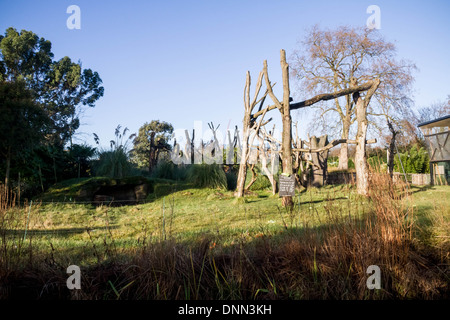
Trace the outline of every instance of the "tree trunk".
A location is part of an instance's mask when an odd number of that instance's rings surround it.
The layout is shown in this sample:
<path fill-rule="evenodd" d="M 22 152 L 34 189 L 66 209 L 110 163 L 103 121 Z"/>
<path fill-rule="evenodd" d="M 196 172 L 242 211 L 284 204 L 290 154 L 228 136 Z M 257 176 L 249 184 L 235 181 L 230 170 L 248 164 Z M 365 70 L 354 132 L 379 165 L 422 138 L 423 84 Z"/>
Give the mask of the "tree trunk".
<path fill-rule="evenodd" d="M 348 144 L 344 142 L 341 146 L 340 150 L 339 159 L 338 169 L 341 170 L 348 170 Z M 347 139 L 349 138 L 350 124 L 350 119 L 347 115 L 343 123 L 342 139 Z"/>
<path fill-rule="evenodd" d="M 155 132 L 152 131 L 150 134 L 150 142 L 149 161 L 149 172 L 150 174 L 153 170 L 155 165 L 155 161 L 156 149 L 154 141 L 155 136 Z"/>
<path fill-rule="evenodd" d="M 396 138 L 397 133 L 394 129 L 391 123 L 388 120 L 388 127 L 392 134 L 391 140 L 389 145 L 388 154 L 388 172 L 390 176 L 390 177 L 392 181 L 393 176 L 394 166 L 395 148 Z"/>
<path fill-rule="evenodd" d="M 289 76 L 289 66 L 286 61 L 286 54 L 284 50 L 281 50 L 281 63 L 283 86 L 282 123 L 282 172 L 289 175 L 289 176 L 293 174 L 292 157 L 292 122 L 290 114 L 290 99 Z M 292 208 L 293 206 L 293 200 L 291 196 L 287 196 L 282 198 L 282 206 Z"/>
<path fill-rule="evenodd" d="M 191 152 L 190 156 L 191 164 L 195 164 L 196 163 L 195 160 L 195 129 L 193 129 L 192 132 L 192 137 L 190 147 L 190 152 Z M 201 143 L 200 142 L 201 148 L 203 148 L 203 144 Z"/>
<path fill-rule="evenodd" d="M 53 167 L 55 182 L 55 183 L 59 182 L 57 181 L 57 177 L 56 162 L 55 157 L 53 157 Z"/>
<path fill-rule="evenodd" d="M 366 136 L 368 123 L 366 115 L 366 111 L 364 107 L 364 102 L 359 96 L 359 94 L 353 94 L 358 96 L 356 106 L 357 114 L 358 128 L 356 138 L 356 146 L 355 161 L 357 192 L 359 194 L 366 196 L 368 195 L 368 169 L 366 155 Z"/>
<path fill-rule="evenodd" d="M 8 149 L 6 161 L 6 165 L 5 182 L 5 186 L 6 190 L 8 190 L 10 182 L 10 175 L 11 157 L 11 147 L 8 147 Z"/>
<path fill-rule="evenodd" d="M 312 160 L 314 165 L 312 172 L 313 172 L 311 182 L 312 186 L 318 187 L 323 186 L 326 182 L 327 166 L 328 150 L 324 150 L 326 151 L 312 153 Z M 328 144 L 327 134 L 318 138 L 314 136 L 310 138 L 310 149 L 316 149 L 324 147 Z"/>
<path fill-rule="evenodd" d="M 44 192 L 44 189 L 42 177 L 42 172 L 40 164 L 38 164 L 39 175 L 41 187 L 42 192 Z"/>
<path fill-rule="evenodd" d="M 243 123 L 243 133 L 242 148 L 239 168 L 238 175 L 236 191 L 235 195 L 238 197 L 243 197 L 244 195 L 245 182 L 247 173 L 247 163 L 249 150 L 250 120 L 250 112 L 245 112 Z"/>
<path fill-rule="evenodd" d="M 248 134 L 244 128 L 243 137 L 242 151 L 239 168 L 237 181 L 236 194 L 237 197 L 243 197 L 244 195 L 245 182 L 247 173 L 247 158 L 246 156 L 248 152 Z"/>
<path fill-rule="evenodd" d="M 357 193 L 364 196 L 368 196 L 369 186 L 369 176 L 366 153 L 366 139 L 368 123 L 367 116 L 367 107 L 372 96 L 380 84 L 380 80 L 377 79 L 368 92 L 364 100 L 362 99 L 359 92 L 353 93 L 353 98 L 356 105 L 356 118 L 358 125 L 356 140 L 355 166 L 356 174 Z M 356 79 L 352 78 L 352 84 L 356 86 Z"/>
<path fill-rule="evenodd" d="M 250 182 L 248 184 L 244 189 L 245 191 L 249 191 L 250 187 L 255 183 L 257 179 L 257 175 L 255 169 L 255 164 L 253 164 L 255 163 L 251 164 L 250 168 L 252 173 L 252 177 Z"/>
<path fill-rule="evenodd" d="M 237 184 L 235 195 L 237 197 L 243 197 L 244 193 L 245 183 L 247 171 L 247 162 L 249 158 L 250 148 L 249 143 L 251 128 L 252 130 L 252 118 L 255 123 L 257 117 L 251 115 L 253 110 L 256 105 L 258 96 L 262 85 L 262 80 L 264 73 L 260 72 L 256 86 L 253 101 L 250 101 L 250 93 L 251 79 L 250 74 L 248 71 L 246 77 L 246 82 L 244 90 L 244 102 L 245 110 L 243 122 L 243 133 L 242 148 L 240 156 L 240 163 L 238 175 Z M 256 135 L 262 121 L 267 110 L 262 114 L 261 122 L 257 125 L 259 126 L 255 133 Z M 237 141 L 239 141 L 237 136 L 236 135 Z"/>

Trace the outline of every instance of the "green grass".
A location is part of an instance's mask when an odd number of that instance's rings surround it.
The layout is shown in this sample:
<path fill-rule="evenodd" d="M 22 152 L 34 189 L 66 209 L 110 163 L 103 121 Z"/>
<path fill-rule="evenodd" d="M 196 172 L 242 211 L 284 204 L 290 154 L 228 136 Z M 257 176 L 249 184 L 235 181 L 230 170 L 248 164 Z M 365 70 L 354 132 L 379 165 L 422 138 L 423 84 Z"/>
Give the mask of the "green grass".
<path fill-rule="evenodd" d="M 191 188 L 185 184 L 170 184 L 168 182 L 155 185 L 155 192 L 160 192 L 158 196 L 151 194 L 149 203 L 130 206 L 113 207 L 103 206 L 98 207 L 88 204 L 72 204 L 44 203 L 32 210 L 28 233 L 33 239 L 34 249 L 44 249 L 51 243 L 55 249 L 62 250 L 80 248 L 91 242 L 101 244 L 104 239 L 122 243 L 121 247 L 128 248 L 142 244 L 143 239 L 157 241 L 164 239 L 173 238 L 179 241 L 192 241 L 201 235 L 207 234 L 213 237 L 215 241 L 225 246 L 236 243 L 240 239 L 250 240 L 262 234 L 270 235 L 283 233 L 287 228 L 318 227 L 327 220 L 326 206 L 330 206 L 331 201 L 337 212 L 342 208 L 354 216 L 368 212 L 369 204 L 368 200 L 359 198 L 350 186 L 328 186 L 320 189 L 312 188 L 305 192 L 297 192 L 294 209 L 291 213 L 281 206 L 280 197 L 272 195 L 270 191 L 255 191 L 241 202 L 233 196 L 233 192 L 220 189 L 207 189 Z M 432 207 L 431 203 L 449 208 L 450 187 L 440 186 L 430 190 L 418 190 L 414 195 L 419 221 L 425 223 Z M 25 230 L 25 216 L 16 228 L 19 233 Z M 21 215 L 26 216 L 27 210 L 21 210 Z"/>
<path fill-rule="evenodd" d="M 90 204 L 56 203 L 47 202 L 33 206 L 27 233 L 33 240 L 34 251 L 47 250 L 51 244 L 56 250 L 73 252 L 77 249 L 86 252 L 86 247 L 92 249 L 94 244 L 101 246 L 106 241 L 120 242 L 120 249 L 137 247 L 144 241 L 156 241 L 171 238 L 181 241 L 193 241 L 201 235 L 210 235 L 216 243 L 227 246 L 243 239 L 248 241 L 263 234 L 270 235 L 282 233 L 287 227 L 316 226 L 326 219 L 324 207 L 329 202 L 325 199 L 334 199 L 334 206 L 345 205 L 358 199 L 352 189 L 346 186 L 327 187 L 320 189 L 312 189 L 306 192 L 296 194 L 294 211 L 288 212 L 282 207 L 280 198 L 265 190 L 254 191 L 242 201 L 235 198 L 233 192 L 222 189 L 194 188 L 182 183 L 177 184 L 166 180 L 160 180 L 155 186 L 155 193 L 148 196 L 149 203 L 130 206 L 113 207 L 103 206 L 96 207 Z M 25 233 L 27 209 L 15 209 L 14 215 L 20 218 L 15 227 L 16 233 Z M 67 190 L 73 193 L 85 180 L 68 182 L 65 186 L 50 190 L 50 195 Z"/>
<path fill-rule="evenodd" d="M 427 277 L 409 280 L 409 272 L 415 268 L 414 260 L 405 263 L 410 255 L 407 232 L 392 241 L 384 238 L 392 230 L 403 230 L 400 225 L 381 222 L 381 235 L 364 232 L 367 216 L 379 211 L 375 219 L 384 218 L 381 206 L 387 198 L 378 201 L 359 197 L 352 186 L 344 185 L 297 191 L 294 209 L 289 211 L 281 207 L 281 199 L 267 190 L 254 191 L 243 199 L 236 199 L 231 191 L 220 188 L 198 188 L 186 183 L 155 179 L 154 192 L 148 196 L 148 203 L 130 206 L 114 207 L 67 203 L 41 203 L 26 207 L 9 209 L 2 218 L 2 251 L 1 263 L 28 271 L 31 265 L 45 272 L 56 265 L 60 271 L 72 263 L 94 271 L 113 268 L 107 272 L 115 275 L 107 281 L 99 272 L 95 281 L 112 283 L 117 293 L 108 284 L 105 289 L 113 298 L 132 281 L 137 281 L 143 297 L 173 298 L 214 297 L 222 299 L 233 298 L 276 298 L 281 293 L 294 299 L 331 297 L 346 298 L 376 298 L 376 296 L 351 286 L 361 286 L 354 274 L 364 274 L 364 265 L 375 259 L 381 259 L 392 266 L 386 277 L 394 289 L 379 296 L 388 298 L 393 294 L 408 297 L 436 295 L 435 291 L 419 292 L 410 283 L 424 283 L 421 288 L 426 288 Z M 412 245 L 419 248 L 411 257 L 420 256 L 418 266 L 427 265 L 434 266 L 438 277 L 448 273 L 449 250 L 450 186 L 431 187 L 411 187 L 411 195 L 403 204 L 416 223 Z M 80 181 L 73 181 L 59 190 L 75 190 Z M 145 268 L 159 273 L 146 278 Z M 433 255 L 431 262 L 423 261 L 423 256 Z M 200 283 L 200 275 L 213 283 Z M 289 276 L 284 278 L 277 270 L 284 270 Z M 438 259 L 431 250 L 436 250 L 440 254 Z M 376 250 L 378 241 L 384 250 Z M 413 274 L 424 274 L 419 269 Z M 131 272 L 134 267 L 140 275 Z"/>

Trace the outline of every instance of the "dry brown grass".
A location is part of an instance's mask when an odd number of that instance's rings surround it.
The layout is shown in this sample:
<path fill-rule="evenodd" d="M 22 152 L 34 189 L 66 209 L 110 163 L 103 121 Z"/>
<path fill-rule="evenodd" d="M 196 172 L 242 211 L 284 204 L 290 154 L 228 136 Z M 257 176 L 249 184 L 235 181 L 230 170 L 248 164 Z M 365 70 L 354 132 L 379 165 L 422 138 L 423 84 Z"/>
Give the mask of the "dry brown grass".
<path fill-rule="evenodd" d="M 29 267 L 14 269 L 16 260 L 11 260 L 13 249 L 3 244 L 1 250 L 0 298 L 21 297 L 59 299 L 202 299 L 393 299 L 449 299 L 449 279 L 448 256 L 433 247 L 418 245 L 415 236 L 414 212 L 409 197 L 409 191 L 406 185 L 392 184 L 388 175 L 372 172 L 369 199 L 354 199 L 345 203 L 328 199 L 325 208 L 328 217 L 320 225 L 295 227 L 288 225 L 282 234 L 269 234 L 263 231 L 251 240 L 239 239 L 232 245 L 225 247 L 206 234 L 195 242 L 177 242 L 172 238 L 154 243 L 143 241 L 141 247 L 124 251 L 117 250 L 113 241 L 105 242 L 101 252 L 108 252 L 112 259 L 98 261 L 82 270 L 82 289 L 70 291 L 65 286 L 67 261 L 51 252 L 47 255 L 36 257 L 29 253 Z M 367 269 L 372 264 L 381 268 L 381 289 L 369 290 L 366 285 Z M 1 209 L 2 218 L 6 209 Z M 361 214 L 349 214 L 356 211 Z"/>

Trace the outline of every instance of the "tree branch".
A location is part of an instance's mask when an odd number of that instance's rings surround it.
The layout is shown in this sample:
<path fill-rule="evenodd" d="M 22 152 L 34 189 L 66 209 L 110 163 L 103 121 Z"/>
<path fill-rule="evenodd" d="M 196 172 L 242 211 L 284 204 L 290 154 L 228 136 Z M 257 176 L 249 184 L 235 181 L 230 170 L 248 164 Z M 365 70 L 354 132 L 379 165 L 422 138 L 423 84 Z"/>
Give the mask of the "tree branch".
<path fill-rule="evenodd" d="M 344 139 L 336 139 L 331 142 L 327 145 L 321 148 L 315 149 L 297 148 L 293 148 L 292 151 L 304 152 L 309 153 L 317 153 L 322 152 L 328 150 L 337 145 L 343 143 L 351 144 L 355 144 L 358 143 L 354 140 Z M 370 140 L 366 140 L 366 144 L 372 144 L 377 142 L 377 140 L 376 139 L 372 139 Z"/>
<path fill-rule="evenodd" d="M 310 106 L 320 101 L 324 101 L 329 100 L 358 92 L 369 90 L 375 83 L 375 81 L 369 81 L 364 84 L 357 86 L 348 88 L 338 91 L 334 93 L 330 93 L 320 94 L 310 99 L 301 102 L 295 103 L 290 104 L 290 109 L 293 110 Z"/>

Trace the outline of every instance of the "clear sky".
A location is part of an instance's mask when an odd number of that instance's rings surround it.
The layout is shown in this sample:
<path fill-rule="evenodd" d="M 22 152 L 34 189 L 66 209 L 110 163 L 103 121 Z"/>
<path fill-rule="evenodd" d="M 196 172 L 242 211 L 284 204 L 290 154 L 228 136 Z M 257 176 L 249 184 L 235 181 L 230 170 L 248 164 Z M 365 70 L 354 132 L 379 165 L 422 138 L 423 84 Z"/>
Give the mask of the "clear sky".
<path fill-rule="evenodd" d="M 51 41 L 56 60 L 68 55 L 74 61 L 80 60 L 84 67 L 98 72 L 105 88 L 105 95 L 96 104 L 96 108 L 88 108 L 84 114 L 78 136 L 79 140 L 94 145 L 92 133 L 97 133 L 105 146 L 114 136 L 114 130 L 118 123 L 136 133 L 141 125 L 152 120 L 168 121 L 177 129 L 192 129 L 195 121 L 203 121 L 203 130 L 208 131 L 207 122 L 221 125 L 220 129 L 241 125 L 243 114 L 243 92 L 246 70 L 250 71 L 255 83 L 264 59 L 268 60 L 270 81 L 281 83 L 281 74 L 279 62 L 280 49 L 285 49 L 288 56 L 296 48 L 306 29 L 316 24 L 322 27 L 353 26 L 365 26 L 369 15 L 366 10 L 369 5 L 378 5 L 381 10 L 381 32 L 386 39 L 397 43 L 398 57 L 412 60 L 419 69 L 414 87 L 416 107 L 427 106 L 434 102 L 445 100 L 450 91 L 450 1 L 382 1 L 378 0 L 338 1 L 233 0 L 173 1 L 112 1 L 56 0 L 50 1 L 0 0 L 0 32 L 11 26 L 19 30 L 30 30 Z M 81 29 L 67 29 L 66 22 L 70 15 L 65 12 L 71 4 L 81 8 Z M 308 116 L 304 112 L 300 118 L 294 111 L 293 118 L 299 121 L 300 134 L 305 138 Z M 275 93 L 282 97 L 279 86 Z"/>

